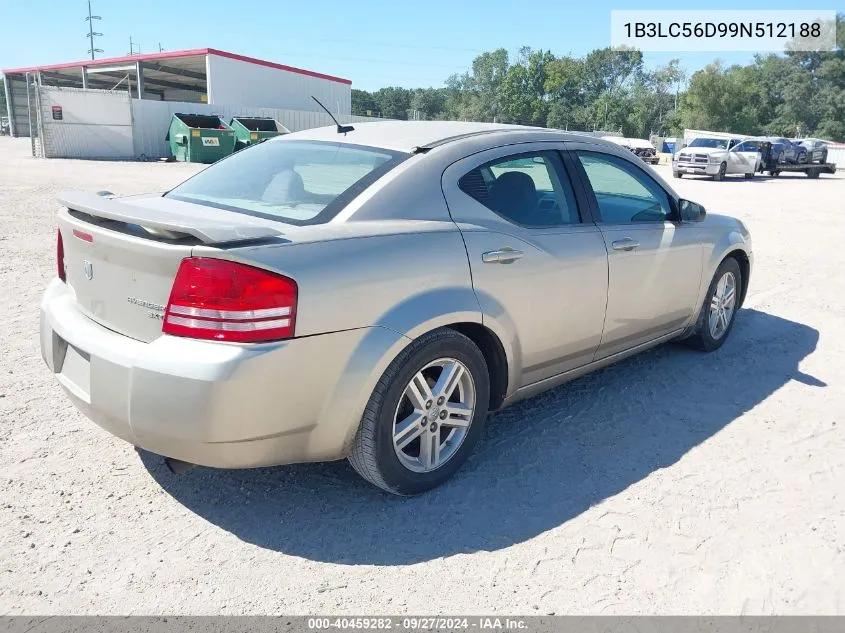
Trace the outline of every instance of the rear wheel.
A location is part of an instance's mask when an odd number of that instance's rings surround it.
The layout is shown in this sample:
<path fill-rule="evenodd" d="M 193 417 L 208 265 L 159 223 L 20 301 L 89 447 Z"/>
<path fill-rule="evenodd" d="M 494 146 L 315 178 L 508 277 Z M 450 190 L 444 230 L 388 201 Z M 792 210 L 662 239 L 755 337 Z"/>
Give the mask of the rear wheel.
<path fill-rule="evenodd" d="M 354 469 L 365 479 L 391 493 L 402 495 L 418 494 L 439 486 L 457 471 L 472 451 L 482 433 L 489 405 L 489 374 L 483 354 L 468 337 L 449 329 L 442 329 L 427 334 L 414 341 L 392 362 L 379 381 L 369 401 L 351 449 L 349 460 Z"/>
<path fill-rule="evenodd" d="M 824 151 L 821 156 L 820 163 L 821 164 L 825 164 L 827 161 L 827 151 Z"/>
<path fill-rule="evenodd" d="M 719 181 L 723 180 L 726 174 L 727 166 L 725 162 L 722 162 L 720 166 L 717 174 L 713 176 L 714 181 Z"/>
<path fill-rule="evenodd" d="M 740 267 L 732 256 L 723 261 L 717 270 L 712 280 L 699 315 L 693 335 L 687 340 L 692 346 L 703 351 L 713 351 L 722 346 L 731 331 L 739 304 L 742 282 Z"/>
<path fill-rule="evenodd" d="M 673 174 L 674 178 L 682 178 L 683 174 L 679 171 L 673 171 Z"/>

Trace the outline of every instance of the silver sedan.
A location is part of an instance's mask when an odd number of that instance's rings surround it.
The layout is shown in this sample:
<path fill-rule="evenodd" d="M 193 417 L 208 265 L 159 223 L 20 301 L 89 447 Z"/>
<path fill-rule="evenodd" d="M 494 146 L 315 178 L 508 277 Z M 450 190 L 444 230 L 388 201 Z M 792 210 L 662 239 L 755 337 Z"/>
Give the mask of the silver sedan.
<path fill-rule="evenodd" d="M 193 465 L 236 468 L 347 458 L 368 481 L 396 494 L 417 494 L 441 484 L 457 471 L 480 439 L 488 413 L 669 340 L 684 339 L 701 350 L 714 351 L 726 341 L 747 290 L 753 260 L 749 232 L 739 220 L 710 213 L 681 197 L 651 169 L 625 148 L 590 136 L 514 126 L 442 122 L 381 122 L 361 124 L 344 134 L 331 127 L 295 133 L 253 146 L 213 165 L 169 192 L 134 197 L 78 193 L 62 195 L 57 240 L 57 276 L 47 287 L 41 306 L 40 340 L 43 359 L 71 399 L 91 420 L 128 442 L 164 456 L 174 470 Z"/>

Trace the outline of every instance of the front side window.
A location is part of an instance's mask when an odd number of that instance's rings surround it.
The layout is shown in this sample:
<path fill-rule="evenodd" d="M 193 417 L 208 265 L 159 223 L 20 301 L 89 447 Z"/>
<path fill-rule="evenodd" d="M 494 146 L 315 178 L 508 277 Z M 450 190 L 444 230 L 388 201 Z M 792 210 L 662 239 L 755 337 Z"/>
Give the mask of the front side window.
<path fill-rule="evenodd" d="M 580 219 L 572 187 L 565 175 L 563 180 L 559 177 L 551 155 L 548 151 L 507 157 L 478 167 L 461 177 L 458 184 L 462 191 L 486 207 L 514 224 L 530 227 L 544 227 L 579 223 Z"/>
<path fill-rule="evenodd" d="M 408 155 L 401 152 L 336 142 L 297 140 L 280 140 L 260 143 L 211 166 L 166 194 L 170 198 L 295 224 L 314 224 L 326 222 L 379 177 L 404 160 Z"/>
<path fill-rule="evenodd" d="M 612 155 L 593 152 L 576 152 L 584 169 L 598 204 L 602 223 L 663 222 L 671 215 L 671 208 L 666 191 L 644 172 L 625 160 Z"/>
<path fill-rule="evenodd" d="M 761 141 L 745 141 L 736 146 L 735 150 L 739 152 L 755 152 L 760 150 Z"/>

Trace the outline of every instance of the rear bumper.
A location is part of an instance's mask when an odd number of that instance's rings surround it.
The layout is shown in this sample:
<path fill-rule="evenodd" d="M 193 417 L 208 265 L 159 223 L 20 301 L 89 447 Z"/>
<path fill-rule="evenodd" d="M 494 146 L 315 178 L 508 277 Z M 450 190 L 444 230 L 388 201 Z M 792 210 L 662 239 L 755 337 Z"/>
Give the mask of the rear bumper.
<path fill-rule="evenodd" d="M 389 360 L 409 339 L 384 327 L 365 328 L 259 345 L 241 345 L 200 341 L 164 335 L 150 343 L 134 340 L 96 324 L 77 310 L 73 291 L 56 279 L 47 288 L 41 306 L 40 340 L 43 359 L 76 406 L 96 424 L 130 443 L 159 454 L 202 465 L 227 468 L 238 468 L 343 458 L 372 388 Z"/>

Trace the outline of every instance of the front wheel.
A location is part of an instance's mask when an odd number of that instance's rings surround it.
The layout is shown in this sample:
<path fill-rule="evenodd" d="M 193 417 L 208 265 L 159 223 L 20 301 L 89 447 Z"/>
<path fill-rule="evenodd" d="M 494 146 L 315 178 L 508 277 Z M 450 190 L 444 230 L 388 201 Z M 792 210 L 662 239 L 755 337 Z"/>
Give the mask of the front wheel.
<path fill-rule="evenodd" d="M 456 473 L 481 437 L 489 406 L 489 375 L 485 358 L 477 346 L 467 337 L 453 330 L 441 328 L 415 340 L 391 363 L 380 379 L 369 401 L 353 443 L 349 458 L 351 465 L 364 479 L 389 492 L 400 495 L 418 494 L 439 486 Z"/>
<path fill-rule="evenodd" d="M 755 175 L 754 171 L 750 173 L 746 173 L 745 175 L 745 179 L 753 179 Z"/>
<path fill-rule="evenodd" d="M 732 328 L 738 307 L 742 284 L 742 278 L 740 268 L 737 262 L 732 256 L 723 261 L 717 270 L 710 285 L 698 318 L 693 335 L 687 340 L 693 347 L 708 352 L 716 350 L 723 345 Z"/>
<path fill-rule="evenodd" d="M 673 177 L 678 179 L 682 178 L 683 174 L 679 171 L 673 171 Z"/>
<path fill-rule="evenodd" d="M 718 173 L 713 176 L 714 181 L 719 181 L 723 180 L 726 174 L 727 166 L 725 162 L 721 162 Z"/>

